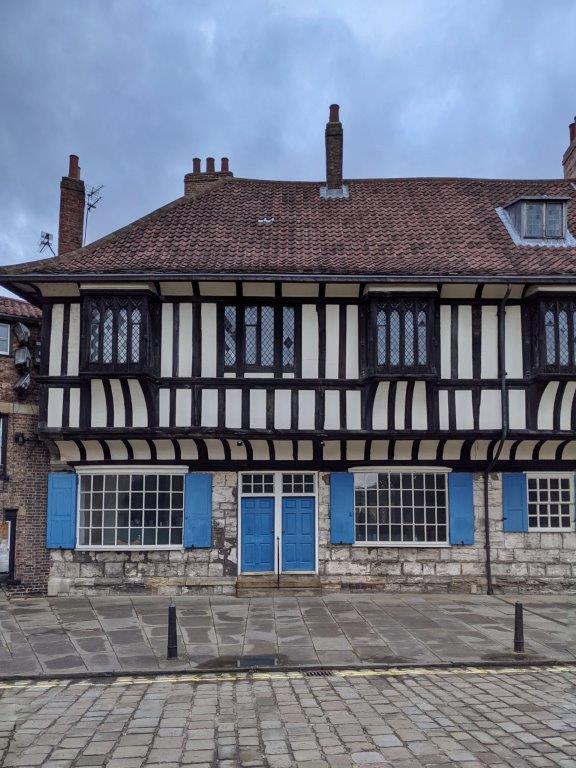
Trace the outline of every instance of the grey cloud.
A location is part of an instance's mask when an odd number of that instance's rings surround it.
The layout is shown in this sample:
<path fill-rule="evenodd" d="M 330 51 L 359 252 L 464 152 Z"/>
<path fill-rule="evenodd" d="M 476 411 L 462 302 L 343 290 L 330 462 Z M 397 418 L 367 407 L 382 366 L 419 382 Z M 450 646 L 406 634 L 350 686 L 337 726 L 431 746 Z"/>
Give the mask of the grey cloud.
<path fill-rule="evenodd" d="M 517 177 L 560 177 L 562 153 L 567 145 L 567 126 L 576 109 L 576 4 L 571 0 L 517 0 L 476 2 L 440 0 L 351 1 L 317 0 L 193 2 L 189 0 L 2 0 L 0 16 L 0 262 L 7 263 L 36 258 L 40 229 L 57 233 L 58 185 L 71 151 L 80 154 L 83 176 L 90 185 L 104 184 L 104 199 L 89 225 L 89 241 L 114 229 L 182 194 L 183 176 L 195 155 L 228 155 L 235 175 L 268 178 L 321 179 L 324 171 L 323 132 L 329 102 L 339 101 L 345 132 L 345 173 L 348 177 L 438 175 Z"/>

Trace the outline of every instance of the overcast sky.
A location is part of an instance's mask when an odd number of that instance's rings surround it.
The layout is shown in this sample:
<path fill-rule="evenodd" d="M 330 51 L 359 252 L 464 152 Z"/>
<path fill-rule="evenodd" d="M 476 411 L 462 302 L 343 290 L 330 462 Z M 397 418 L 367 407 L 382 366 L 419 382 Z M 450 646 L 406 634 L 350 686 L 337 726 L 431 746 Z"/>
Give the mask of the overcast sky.
<path fill-rule="evenodd" d="M 344 130 L 344 172 L 346 177 L 443 175 L 534 178 L 562 176 L 561 157 L 568 143 L 568 125 L 576 111 L 576 0 L 0 0 L 0 264 L 37 259 L 40 230 L 57 234 L 59 186 L 70 152 L 79 154 L 83 177 L 89 185 L 104 185 L 102 202 L 88 224 L 89 242 L 183 194 L 183 174 L 191 169 L 192 157 L 228 155 L 234 175 L 270 179 L 321 179 L 324 172 L 324 128 L 330 102 L 340 102 Z"/>

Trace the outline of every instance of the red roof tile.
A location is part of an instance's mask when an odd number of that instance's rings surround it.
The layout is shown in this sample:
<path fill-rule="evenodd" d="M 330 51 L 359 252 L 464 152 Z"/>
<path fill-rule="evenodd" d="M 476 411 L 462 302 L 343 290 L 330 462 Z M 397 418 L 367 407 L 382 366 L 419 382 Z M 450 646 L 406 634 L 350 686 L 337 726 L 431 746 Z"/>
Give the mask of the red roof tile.
<path fill-rule="evenodd" d="M 0 315 L 18 318 L 37 319 L 41 317 L 41 310 L 34 306 L 23 300 L 0 296 Z"/>
<path fill-rule="evenodd" d="M 320 183 L 280 182 L 227 178 L 196 198 L 182 198 L 82 249 L 49 259 L 2 268 L 3 274 L 75 274 L 114 273 L 258 274 L 434 276 L 499 275 L 522 276 L 576 274 L 576 248 L 515 246 L 495 210 L 517 197 L 540 195 L 569 196 L 569 229 L 576 236 L 576 188 L 567 180 L 497 180 L 418 178 L 358 180 L 349 181 L 350 199 L 322 199 L 319 193 Z M 262 217 L 273 217 L 273 223 L 257 223 Z"/>

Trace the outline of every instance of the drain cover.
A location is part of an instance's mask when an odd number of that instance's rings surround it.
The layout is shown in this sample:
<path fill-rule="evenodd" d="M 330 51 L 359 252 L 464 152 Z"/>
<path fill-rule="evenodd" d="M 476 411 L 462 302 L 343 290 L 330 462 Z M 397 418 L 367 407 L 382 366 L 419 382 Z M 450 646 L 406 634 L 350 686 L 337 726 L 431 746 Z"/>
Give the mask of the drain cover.
<path fill-rule="evenodd" d="M 243 668 L 270 667 L 278 666 L 278 657 L 274 655 L 255 655 L 253 656 L 244 656 L 237 659 L 237 668 Z"/>
<path fill-rule="evenodd" d="M 308 670 L 304 672 L 304 677 L 329 677 L 333 675 L 333 671 L 326 669 L 320 669 L 316 670 Z"/>

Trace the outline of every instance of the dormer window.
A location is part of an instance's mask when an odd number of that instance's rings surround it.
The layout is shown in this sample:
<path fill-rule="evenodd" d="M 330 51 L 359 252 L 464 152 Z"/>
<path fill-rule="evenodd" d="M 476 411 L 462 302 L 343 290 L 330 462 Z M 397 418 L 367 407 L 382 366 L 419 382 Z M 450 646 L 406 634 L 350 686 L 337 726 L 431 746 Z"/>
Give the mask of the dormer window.
<path fill-rule="evenodd" d="M 572 246 L 576 243 L 567 229 L 567 206 L 568 198 L 552 197 L 528 197 L 515 200 L 503 208 L 496 208 L 497 212 L 514 242 L 518 245 L 545 246 Z"/>

